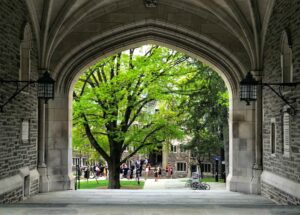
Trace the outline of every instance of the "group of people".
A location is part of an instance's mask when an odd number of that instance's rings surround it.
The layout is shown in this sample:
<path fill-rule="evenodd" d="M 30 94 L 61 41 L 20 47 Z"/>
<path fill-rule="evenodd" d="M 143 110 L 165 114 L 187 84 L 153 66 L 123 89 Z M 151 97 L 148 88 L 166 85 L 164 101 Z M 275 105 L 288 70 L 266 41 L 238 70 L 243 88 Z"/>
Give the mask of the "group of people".
<path fill-rule="evenodd" d="M 161 178 L 162 174 L 162 168 L 159 166 L 155 166 L 153 169 L 147 159 L 141 160 L 137 159 L 139 160 L 131 161 L 129 165 L 125 163 L 123 163 L 120 167 L 120 174 L 121 178 L 133 179 L 135 177 L 139 182 L 139 180 L 142 175 L 143 170 L 145 171 L 144 178 L 146 181 L 152 172 L 156 182 L 157 180 Z M 84 175 L 83 173 L 84 178 L 88 180 L 90 177 L 91 173 L 93 174 L 93 178 L 106 177 L 108 174 L 108 167 L 100 164 L 94 166 L 88 167 L 84 167 L 83 171 Z M 173 174 L 173 167 L 169 164 L 168 164 L 165 169 L 166 175 L 168 178 L 172 178 Z"/>
<path fill-rule="evenodd" d="M 94 170 L 95 177 L 106 177 L 107 175 L 108 170 L 107 166 L 106 166 L 99 164 L 101 165 L 95 165 L 93 168 L 93 172 Z"/>
<path fill-rule="evenodd" d="M 120 167 L 120 173 L 122 178 L 133 179 L 134 177 L 139 180 L 139 179 L 142 175 L 143 170 L 145 171 L 144 175 L 144 179 L 147 180 L 147 179 L 153 171 L 153 175 L 156 181 L 161 178 L 162 174 L 162 168 L 159 166 L 155 166 L 153 169 L 147 159 L 144 160 L 137 160 L 133 162 L 133 161 L 128 165 L 125 163 L 123 163 Z M 168 164 L 165 169 L 166 175 L 168 178 L 172 178 L 173 174 L 173 167 L 169 164 Z"/>
<path fill-rule="evenodd" d="M 79 174 L 80 177 L 82 172 L 83 172 L 83 177 L 88 180 L 91 176 L 92 177 L 96 179 L 100 177 L 106 177 L 108 174 L 108 170 L 107 166 L 105 166 L 100 164 L 98 165 L 99 164 L 92 166 L 86 166 L 81 169 L 78 174 Z"/>
<path fill-rule="evenodd" d="M 162 174 L 162 168 L 161 170 L 160 166 L 158 166 L 154 168 L 154 173 L 155 181 L 159 181 L 157 180 L 160 179 Z M 172 178 L 173 174 L 173 167 L 169 164 L 167 165 L 165 170 L 166 174 L 167 177 Z"/>
<path fill-rule="evenodd" d="M 143 169 L 143 165 L 148 165 L 148 160 L 146 159 L 144 160 L 137 160 L 133 162 L 132 163 L 131 161 L 129 166 L 125 163 L 123 163 L 120 167 L 120 173 L 122 176 L 122 178 L 132 179 L 134 176 L 134 174 L 136 178 L 139 178 L 142 174 Z"/>

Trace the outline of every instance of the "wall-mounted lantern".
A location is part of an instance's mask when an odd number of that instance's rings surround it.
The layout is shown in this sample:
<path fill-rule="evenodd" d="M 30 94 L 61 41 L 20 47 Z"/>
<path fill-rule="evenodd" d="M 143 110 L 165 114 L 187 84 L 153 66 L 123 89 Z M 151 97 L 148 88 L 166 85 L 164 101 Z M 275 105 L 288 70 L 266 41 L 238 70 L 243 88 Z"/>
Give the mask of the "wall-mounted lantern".
<path fill-rule="evenodd" d="M 269 88 L 279 97 L 291 108 L 290 114 L 294 114 L 295 113 L 295 109 L 288 101 L 284 96 L 281 91 L 281 87 L 286 87 L 284 86 L 291 87 L 296 87 L 300 82 L 284 83 L 263 83 L 256 81 L 250 72 L 248 72 L 246 76 L 240 83 L 240 100 L 246 102 L 246 105 L 250 105 L 251 100 L 252 101 L 256 101 L 257 97 L 257 86 L 266 86 Z M 271 86 L 279 86 L 280 88 L 278 92 Z"/>
<path fill-rule="evenodd" d="M 41 77 L 36 81 L 24 81 L 8 80 L 4 80 L 0 78 L 0 83 L 11 83 L 16 84 L 16 90 L 13 94 L 13 95 L 8 98 L 7 101 L 3 102 L 0 106 L 0 112 L 3 112 L 5 106 L 9 103 L 19 94 L 23 91 L 30 85 L 38 83 L 37 84 L 37 92 L 38 98 L 44 100 L 46 104 L 47 103 L 49 99 L 54 99 L 54 87 L 55 81 L 51 77 L 47 70 L 46 73 L 45 71 L 42 77 Z M 25 85 L 21 86 L 20 85 L 21 83 L 25 83 Z"/>
<path fill-rule="evenodd" d="M 38 79 L 37 81 L 38 87 L 38 92 L 37 90 L 38 95 L 38 98 L 41 99 L 45 100 L 45 103 L 47 103 L 49 99 L 54 99 L 54 85 L 55 83 L 54 79 L 51 78 L 50 74 L 46 71 L 43 75 L 43 76 Z"/>
<path fill-rule="evenodd" d="M 248 72 L 246 76 L 240 83 L 240 98 L 241 100 L 246 102 L 247 105 L 250 105 L 250 101 L 256 101 L 257 97 L 257 89 L 258 81 L 255 80 L 250 72 Z"/>

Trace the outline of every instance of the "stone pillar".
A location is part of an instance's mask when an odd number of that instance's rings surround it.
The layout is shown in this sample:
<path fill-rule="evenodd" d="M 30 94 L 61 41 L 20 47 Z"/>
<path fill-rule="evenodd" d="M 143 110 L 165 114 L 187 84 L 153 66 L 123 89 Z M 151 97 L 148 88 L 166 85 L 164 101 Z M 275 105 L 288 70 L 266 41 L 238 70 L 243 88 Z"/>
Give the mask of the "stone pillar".
<path fill-rule="evenodd" d="M 162 168 L 165 169 L 168 163 L 169 151 L 169 143 L 165 144 L 163 144 L 162 153 Z"/>
<path fill-rule="evenodd" d="M 50 186 L 49 191 L 64 190 L 74 189 L 73 188 L 74 179 L 72 175 L 72 150 L 71 143 L 72 115 L 71 117 L 72 112 L 69 108 L 69 98 L 68 94 L 62 94 L 56 93 L 54 101 L 50 100 L 46 110 L 47 115 L 48 113 L 47 124 L 47 128 L 46 132 L 47 136 L 47 165 L 49 181 Z"/>
<path fill-rule="evenodd" d="M 255 105 L 252 103 L 249 107 L 243 102 L 241 102 L 238 95 L 233 95 L 231 106 L 229 112 L 230 113 L 229 118 L 229 174 L 227 178 L 227 188 L 231 191 L 241 192 L 246 193 L 253 193 L 251 186 L 253 175 L 253 169 L 255 153 L 254 151 L 255 139 Z"/>
<path fill-rule="evenodd" d="M 44 101 L 39 101 L 38 107 L 38 131 L 39 129 L 38 138 L 38 166 L 39 168 L 43 168 L 46 167 L 45 160 L 45 106 Z"/>
<path fill-rule="evenodd" d="M 255 158 L 253 168 L 253 178 L 251 184 L 251 193 L 259 194 L 261 190 L 261 182 L 262 166 L 262 86 L 259 85 L 257 88 L 257 100 L 255 104 L 256 105 L 255 114 L 255 121 L 256 125 L 255 130 L 255 146 L 254 144 L 255 150 Z M 257 81 L 261 82 L 262 80 L 262 71 L 252 71 L 252 73 Z"/>
<path fill-rule="evenodd" d="M 45 157 L 46 149 L 46 144 L 45 139 L 46 141 L 46 136 L 45 129 L 46 131 L 45 124 L 46 120 L 45 107 L 44 101 L 39 101 L 38 116 L 38 165 L 38 171 L 40 175 L 39 190 L 39 192 L 48 192 L 49 190 L 49 182 L 48 178 L 46 161 Z"/>

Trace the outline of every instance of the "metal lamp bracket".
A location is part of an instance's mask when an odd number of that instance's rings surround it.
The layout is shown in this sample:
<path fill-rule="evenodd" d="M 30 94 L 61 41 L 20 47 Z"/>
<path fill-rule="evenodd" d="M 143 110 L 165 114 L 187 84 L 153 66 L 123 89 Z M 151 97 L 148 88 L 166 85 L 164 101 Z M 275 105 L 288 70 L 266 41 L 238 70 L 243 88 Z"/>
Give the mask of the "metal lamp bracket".
<path fill-rule="evenodd" d="M 291 102 L 289 102 L 287 98 L 283 95 L 282 91 L 282 87 L 288 86 L 289 87 L 293 87 L 295 88 L 300 82 L 295 82 L 293 83 L 261 83 L 259 84 L 263 86 L 261 87 L 267 87 L 273 92 L 289 107 L 285 112 L 289 113 L 290 115 L 294 115 L 296 114 L 296 110 L 294 106 L 292 106 Z M 279 86 L 279 90 L 277 91 L 271 86 Z"/>
<path fill-rule="evenodd" d="M 2 104 L 0 106 L 0 112 L 3 112 L 4 111 L 4 107 L 9 103 L 19 94 L 27 88 L 28 86 L 36 83 L 36 81 L 31 81 L 33 80 L 27 81 L 15 81 L 11 80 L 9 81 L 1 79 L 0 78 L 0 82 L 1 84 L 6 83 L 12 83 L 16 84 L 16 88 L 14 93 Z M 21 83 L 25 83 L 25 85 L 21 87 L 20 85 Z"/>

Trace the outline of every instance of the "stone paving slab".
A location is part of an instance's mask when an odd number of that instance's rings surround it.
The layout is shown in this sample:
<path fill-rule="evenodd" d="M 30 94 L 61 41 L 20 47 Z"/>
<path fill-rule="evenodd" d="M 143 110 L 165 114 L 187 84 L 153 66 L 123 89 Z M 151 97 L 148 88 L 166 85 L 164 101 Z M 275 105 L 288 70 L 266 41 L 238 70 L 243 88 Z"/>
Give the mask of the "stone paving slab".
<path fill-rule="evenodd" d="M 98 214 L 113 215 L 162 215 L 177 215 L 181 214 L 188 215 L 207 215 L 211 214 L 218 215 L 282 215 L 300 215 L 300 207 L 294 206 L 279 206 L 264 197 L 256 195 L 250 195 L 222 190 L 207 190 L 175 189 L 159 189 L 132 190 L 88 190 L 64 191 L 39 194 L 17 204 L 0 205 L 0 215 L 65 215 L 77 214 L 90 215 Z"/>
<path fill-rule="evenodd" d="M 23 201 L 22 204 L 64 204 L 96 204 L 100 205 L 123 204 L 150 204 L 154 205 L 165 204 L 174 205 L 172 204 L 180 205 L 217 204 L 217 205 L 232 204 L 241 205 L 239 204 L 256 205 L 275 205 L 274 203 L 260 196 L 254 195 L 249 195 L 233 192 L 213 190 L 209 191 L 201 190 L 172 189 L 174 190 L 157 189 L 153 190 L 89 190 L 67 191 L 54 192 L 41 194 L 36 195 L 29 199 Z"/>
<path fill-rule="evenodd" d="M 186 181 L 189 179 L 187 178 L 182 178 L 178 179 L 160 179 L 156 181 L 153 179 L 148 179 L 146 180 L 144 185 L 144 189 L 190 189 L 190 188 L 186 186 Z M 211 190 L 226 190 L 226 184 L 224 183 L 211 182 L 207 183 L 210 185 Z"/>
<path fill-rule="evenodd" d="M 299 215 L 300 209 L 299 207 L 283 206 L 269 205 L 271 206 L 243 205 L 202 205 L 204 204 L 196 205 L 166 205 L 160 204 L 156 205 L 150 204 L 120 205 L 107 205 L 83 204 L 79 205 L 59 204 L 55 205 L 47 204 L 25 204 L 18 204 L 16 205 L 8 205 L 0 208 L 0 214 L 17 215 L 72 215 L 76 214 L 83 215 L 121 215 L 125 214 L 136 215 L 207 215 L 211 214 L 216 215 L 284 215 L 282 214 L 291 215 Z"/>

